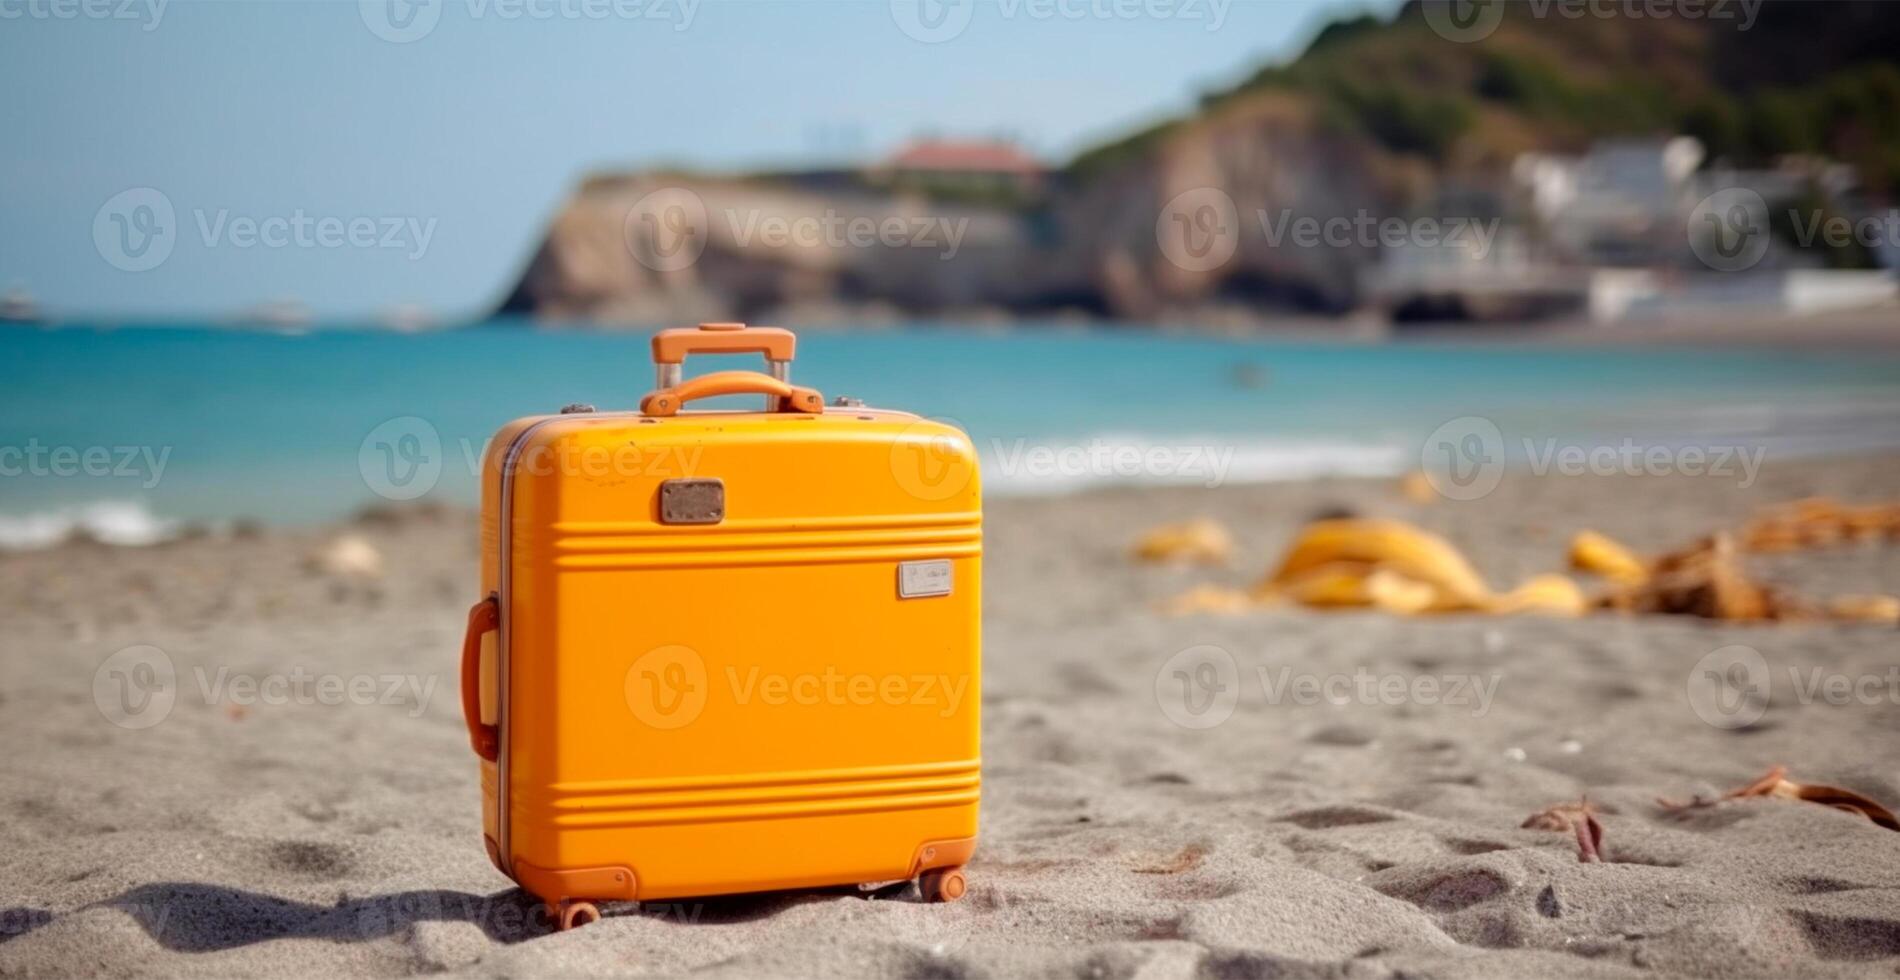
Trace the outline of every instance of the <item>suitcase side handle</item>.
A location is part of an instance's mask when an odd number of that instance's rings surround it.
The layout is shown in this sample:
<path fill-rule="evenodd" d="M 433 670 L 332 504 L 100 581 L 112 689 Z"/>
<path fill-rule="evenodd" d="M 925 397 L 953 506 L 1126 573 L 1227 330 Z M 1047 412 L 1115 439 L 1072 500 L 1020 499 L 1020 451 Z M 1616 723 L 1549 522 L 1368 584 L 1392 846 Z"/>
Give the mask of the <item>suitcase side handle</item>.
<path fill-rule="evenodd" d="M 756 372 L 744 371 L 725 371 L 708 374 L 649 393 L 642 399 L 640 407 L 643 414 L 656 417 L 674 416 L 688 402 L 702 398 L 736 394 L 762 394 L 770 397 L 775 411 L 809 414 L 818 414 L 823 412 L 823 397 L 817 390 L 794 386 L 785 381 Z"/>
<path fill-rule="evenodd" d="M 771 376 L 781 381 L 789 381 L 789 367 L 795 355 L 796 337 L 791 331 L 775 327 L 749 327 L 742 323 L 702 323 L 696 328 L 678 328 L 663 330 L 654 335 L 651 342 L 652 354 L 657 370 L 657 388 L 668 388 L 680 384 L 683 361 L 691 353 L 756 353 L 765 356 Z"/>
<path fill-rule="evenodd" d="M 473 750 L 485 761 L 494 762 L 498 757 L 499 735 L 497 726 L 482 723 L 480 700 L 480 668 L 482 640 L 485 634 L 496 630 L 499 625 L 499 604 L 497 596 L 491 594 L 471 607 L 463 646 L 461 668 L 461 702 Z"/>

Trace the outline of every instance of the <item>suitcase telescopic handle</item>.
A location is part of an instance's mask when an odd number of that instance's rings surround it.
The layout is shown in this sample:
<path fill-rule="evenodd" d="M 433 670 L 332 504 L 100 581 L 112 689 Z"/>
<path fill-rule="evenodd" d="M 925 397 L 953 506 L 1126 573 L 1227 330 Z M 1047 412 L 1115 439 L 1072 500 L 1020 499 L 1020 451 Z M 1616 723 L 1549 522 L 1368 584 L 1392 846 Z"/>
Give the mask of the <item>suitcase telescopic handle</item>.
<path fill-rule="evenodd" d="M 485 761 L 494 762 L 498 757 L 499 739 L 498 726 L 483 723 L 480 698 L 480 673 L 482 638 L 499 627 L 499 598 L 491 594 L 470 608 L 463 648 L 461 667 L 461 700 L 472 748 Z"/>
<path fill-rule="evenodd" d="M 761 394 L 767 396 L 770 410 L 791 413 L 818 414 L 823 412 L 823 397 L 817 390 L 792 385 L 785 381 L 756 372 L 746 371 L 726 371 L 711 373 L 649 393 L 642 399 L 640 407 L 643 414 L 655 417 L 673 416 L 688 402 L 703 398 L 737 394 Z"/>
<path fill-rule="evenodd" d="M 702 323 L 696 328 L 676 328 L 659 331 L 652 339 L 652 353 L 656 368 L 656 388 L 674 388 L 681 383 L 683 361 L 689 353 L 755 353 L 764 355 L 771 377 L 789 383 L 791 363 L 795 356 L 796 338 L 791 331 L 774 327 L 749 327 L 742 323 Z"/>

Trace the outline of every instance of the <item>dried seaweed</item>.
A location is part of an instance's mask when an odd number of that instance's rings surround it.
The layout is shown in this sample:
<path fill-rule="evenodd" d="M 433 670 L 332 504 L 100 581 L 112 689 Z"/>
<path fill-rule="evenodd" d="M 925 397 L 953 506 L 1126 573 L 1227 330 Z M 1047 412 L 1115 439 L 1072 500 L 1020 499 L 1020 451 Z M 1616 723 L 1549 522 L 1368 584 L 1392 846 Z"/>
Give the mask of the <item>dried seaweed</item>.
<path fill-rule="evenodd" d="M 1900 831 L 1900 820 L 1888 808 L 1857 792 L 1829 785 L 1799 783 L 1786 778 L 1786 766 L 1776 766 L 1755 781 L 1727 792 L 1716 798 L 1697 797 L 1687 801 L 1676 801 L 1658 798 L 1658 804 L 1672 812 L 1712 807 L 1728 801 L 1752 798 L 1776 798 L 1815 803 L 1859 815 L 1888 830 Z"/>

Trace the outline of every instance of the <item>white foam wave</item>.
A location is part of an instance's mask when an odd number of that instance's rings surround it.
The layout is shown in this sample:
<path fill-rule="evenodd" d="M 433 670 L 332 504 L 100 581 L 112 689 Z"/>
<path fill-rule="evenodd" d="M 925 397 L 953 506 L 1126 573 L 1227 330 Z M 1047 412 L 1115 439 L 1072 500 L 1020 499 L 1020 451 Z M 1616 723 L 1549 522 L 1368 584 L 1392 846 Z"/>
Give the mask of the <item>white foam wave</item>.
<path fill-rule="evenodd" d="M 178 522 L 158 517 L 140 500 L 110 500 L 14 515 L 0 514 L 0 550 L 32 550 L 53 547 L 74 539 L 85 539 L 116 546 L 144 546 L 167 540 L 179 532 Z"/>

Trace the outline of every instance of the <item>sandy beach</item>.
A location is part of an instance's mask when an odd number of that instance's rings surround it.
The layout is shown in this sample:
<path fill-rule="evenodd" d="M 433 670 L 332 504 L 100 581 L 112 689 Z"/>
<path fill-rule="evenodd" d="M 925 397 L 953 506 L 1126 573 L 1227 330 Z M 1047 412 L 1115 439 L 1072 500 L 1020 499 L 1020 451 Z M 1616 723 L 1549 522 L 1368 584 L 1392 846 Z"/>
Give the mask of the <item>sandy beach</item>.
<path fill-rule="evenodd" d="M 372 514 L 344 526 L 206 536 L 137 550 L 82 544 L 0 557 L 6 652 L 0 659 L 0 975 L 549 975 L 1246 977 L 1893 976 L 1900 967 L 1900 837 L 1852 814 L 1801 802 L 1749 799 L 1678 814 L 1655 803 L 1743 785 L 1773 765 L 1900 805 L 1900 706 L 1886 687 L 1844 706 L 1802 694 L 1801 677 L 1884 678 L 1897 659 L 1892 628 L 1826 623 L 1737 626 L 1679 617 L 1417 618 L 1280 609 L 1232 616 L 1161 617 L 1153 604 L 1203 582 L 1242 586 L 1259 577 L 1306 518 L 1338 508 L 1414 521 L 1455 541 L 1496 587 L 1561 567 L 1570 534 L 1587 527 L 1655 551 L 1740 521 L 1757 505 L 1823 493 L 1858 503 L 1900 497 L 1900 457 L 1774 464 L 1754 486 L 1685 477 L 1511 478 L 1482 502 L 1415 504 L 1390 480 L 1334 481 L 992 501 L 987 516 L 983 833 L 963 902 L 926 906 L 908 889 L 777 894 L 607 908 L 604 922 L 558 935 L 482 855 L 477 774 L 456 701 L 456 656 L 478 562 L 474 515 L 437 509 Z M 1900 593 L 1900 545 L 1851 545 L 1754 560 L 1762 578 L 1805 594 Z M 1733 731 L 1703 721 L 1686 695 L 1691 671 L 1706 653 L 1740 643 L 1771 665 L 1772 697 L 1760 721 Z M 1234 529 L 1242 556 L 1226 570 L 1135 565 L 1126 550 L 1143 526 L 1206 514 Z M 1219 725 L 1187 728 L 1161 674 L 1176 653 L 1205 644 L 1226 650 L 1238 667 L 1237 702 Z M 156 646 L 178 681 L 169 711 L 109 717 L 115 651 Z M 1520 827 L 1534 811 L 1588 795 L 1604 824 L 1606 863 L 1582 864 L 1570 835 Z M 309 561 L 339 536 L 362 537 L 381 555 L 381 575 L 345 577 Z M 1291 678 L 1372 677 L 1308 704 Z"/>

